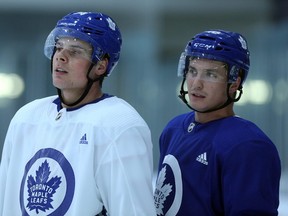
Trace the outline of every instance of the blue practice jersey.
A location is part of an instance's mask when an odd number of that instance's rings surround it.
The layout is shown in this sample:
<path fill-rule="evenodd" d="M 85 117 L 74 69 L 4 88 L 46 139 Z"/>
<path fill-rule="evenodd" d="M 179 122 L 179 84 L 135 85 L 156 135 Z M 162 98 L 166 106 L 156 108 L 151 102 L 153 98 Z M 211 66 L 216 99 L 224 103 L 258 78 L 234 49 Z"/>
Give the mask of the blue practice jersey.
<path fill-rule="evenodd" d="M 253 123 L 235 116 L 220 119 L 203 124 L 195 122 L 194 112 L 181 115 L 173 119 L 165 128 L 160 138 L 160 158 L 159 169 L 154 197 L 157 210 L 157 215 L 176 216 L 218 216 L 222 215 L 229 216 L 243 215 L 258 216 L 278 215 L 277 210 L 279 203 L 280 159 L 276 147 L 266 135 Z"/>

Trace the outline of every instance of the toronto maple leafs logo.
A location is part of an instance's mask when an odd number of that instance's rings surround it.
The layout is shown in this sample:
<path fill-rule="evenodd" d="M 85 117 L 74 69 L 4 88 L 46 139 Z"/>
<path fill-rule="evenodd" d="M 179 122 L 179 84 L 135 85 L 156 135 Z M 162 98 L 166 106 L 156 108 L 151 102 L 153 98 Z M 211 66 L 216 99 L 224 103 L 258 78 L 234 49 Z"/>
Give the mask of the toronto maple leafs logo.
<path fill-rule="evenodd" d="M 49 179 L 49 176 L 51 172 L 50 168 L 48 163 L 46 159 L 41 165 L 36 172 L 36 175 L 35 180 L 32 175 L 28 176 L 27 182 L 28 192 L 29 197 L 28 198 L 28 203 L 26 207 L 28 207 L 30 211 L 35 210 L 37 214 L 41 211 L 45 212 L 46 210 L 53 209 L 52 203 L 53 201 L 53 196 L 56 191 L 59 187 L 61 183 L 61 177 L 55 176 Z"/>
<path fill-rule="evenodd" d="M 110 17 L 106 19 L 109 25 L 110 29 L 114 30 L 115 32 L 116 26 L 116 25 Z"/>
<path fill-rule="evenodd" d="M 238 39 L 241 44 L 242 48 L 246 50 L 247 50 L 247 44 L 244 38 L 240 36 L 239 35 L 239 39 Z"/>
<path fill-rule="evenodd" d="M 154 201 L 156 208 L 157 215 L 164 215 L 163 213 L 164 203 L 166 199 L 169 195 L 172 190 L 172 185 L 170 184 L 164 184 L 164 182 L 166 178 L 166 166 L 164 166 L 159 173 L 158 180 L 157 178 L 156 188 L 154 194 Z"/>

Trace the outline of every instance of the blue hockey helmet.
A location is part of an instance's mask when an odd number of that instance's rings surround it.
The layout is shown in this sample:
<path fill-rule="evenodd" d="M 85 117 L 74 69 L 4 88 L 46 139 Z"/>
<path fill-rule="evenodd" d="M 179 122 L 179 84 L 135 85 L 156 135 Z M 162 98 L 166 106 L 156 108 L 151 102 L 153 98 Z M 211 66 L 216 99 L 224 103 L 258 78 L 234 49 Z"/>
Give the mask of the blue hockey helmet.
<path fill-rule="evenodd" d="M 117 64 L 119 59 L 122 42 L 121 34 L 119 29 L 117 25 L 112 18 L 106 15 L 101 13 L 87 12 L 74 12 L 68 14 L 58 21 L 55 27 L 48 36 L 45 43 L 44 49 L 44 53 L 50 60 L 54 53 L 55 44 L 59 38 L 64 37 L 70 37 L 78 39 L 84 41 L 88 43 L 92 46 L 93 50 L 91 60 L 93 63 L 97 63 L 97 61 L 101 60 L 104 56 L 108 56 L 109 60 L 106 75 L 109 76 L 114 68 Z"/>
<path fill-rule="evenodd" d="M 178 76 L 182 76 L 186 73 L 188 65 L 188 61 L 190 57 L 194 58 L 202 58 L 224 62 L 228 65 L 229 74 L 228 75 L 228 82 L 235 82 L 239 75 L 239 71 L 242 70 L 242 85 L 245 80 L 248 74 L 249 69 L 250 65 L 249 55 L 250 55 L 248 48 L 246 39 L 238 33 L 229 31 L 219 30 L 208 30 L 210 31 L 205 31 L 194 36 L 188 43 L 185 48 L 185 51 L 181 55 L 179 62 L 178 69 Z"/>

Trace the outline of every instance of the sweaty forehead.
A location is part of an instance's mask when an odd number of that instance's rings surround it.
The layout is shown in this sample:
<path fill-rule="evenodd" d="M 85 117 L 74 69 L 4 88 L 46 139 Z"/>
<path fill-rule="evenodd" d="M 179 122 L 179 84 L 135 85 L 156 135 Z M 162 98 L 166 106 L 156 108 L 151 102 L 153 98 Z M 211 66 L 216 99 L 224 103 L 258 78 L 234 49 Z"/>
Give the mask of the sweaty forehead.
<path fill-rule="evenodd" d="M 63 46 L 72 47 L 80 47 L 86 49 L 90 49 L 92 48 L 90 44 L 86 42 L 76 38 L 66 37 L 61 37 L 63 38 L 59 38 L 59 41 L 58 39 L 57 44 L 59 44 Z"/>
<path fill-rule="evenodd" d="M 197 58 L 190 58 L 189 65 L 191 67 L 193 67 L 203 69 L 216 69 L 220 67 L 224 67 L 225 65 L 225 63 L 220 61 L 210 60 L 211 59 Z"/>

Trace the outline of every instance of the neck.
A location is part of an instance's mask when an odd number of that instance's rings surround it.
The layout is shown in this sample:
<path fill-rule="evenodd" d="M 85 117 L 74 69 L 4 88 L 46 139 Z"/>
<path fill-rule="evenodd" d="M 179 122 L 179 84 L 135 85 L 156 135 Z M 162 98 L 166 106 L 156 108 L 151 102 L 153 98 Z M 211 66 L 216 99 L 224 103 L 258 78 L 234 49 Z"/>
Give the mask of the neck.
<path fill-rule="evenodd" d="M 99 88 L 95 86 L 95 83 L 94 83 L 87 94 L 80 102 L 76 104 L 72 104 L 80 98 L 83 93 L 83 91 L 76 91 L 78 92 L 72 91 L 74 92 L 62 90 L 61 92 L 62 98 L 62 107 L 67 108 L 73 108 L 78 107 L 91 102 L 99 98 L 103 95 L 103 93 L 100 87 Z M 70 105 L 71 104 L 73 105 Z"/>
<path fill-rule="evenodd" d="M 219 110 L 214 111 L 206 113 L 202 113 L 195 111 L 195 121 L 201 123 L 205 123 L 219 119 L 225 118 L 227 117 L 234 116 L 235 114 L 233 110 L 233 106 L 234 105 L 230 104 L 228 106 L 223 108 Z"/>

